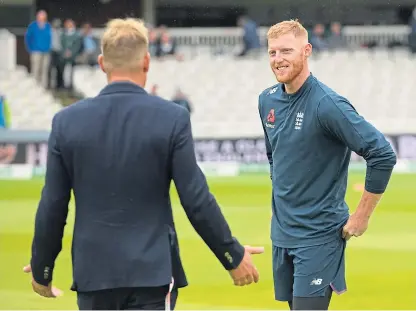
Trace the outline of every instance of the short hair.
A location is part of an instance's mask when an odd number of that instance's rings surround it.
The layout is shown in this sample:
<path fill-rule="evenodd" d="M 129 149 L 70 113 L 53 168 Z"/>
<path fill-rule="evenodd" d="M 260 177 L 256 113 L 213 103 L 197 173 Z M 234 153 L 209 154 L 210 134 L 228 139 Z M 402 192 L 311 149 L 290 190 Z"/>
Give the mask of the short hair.
<path fill-rule="evenodd" d="M 140 68 L 140 61 L 144 58 L 148 51 L 148 30 L 142 20 L 130 18 L 124 19 L 114 19 L 108 22 L 101 40 L 101 46 L 103 58 L 103 65 L 106 71 L 110 72 L 115 70 L 128 71 L 134 70 Z"/>
<path fill-rule="evenodd" d="M 297 19 L 293 20 L 294 19 L 291 20 L 283 21 L 274 25 L 270 27 L 267 33 L 267 39 L 275 39 L 283 35 L 291 33 L 292 34 L 296 37 L 304 37 L 308 40 L 308 33 L 307 31 L 301 23 Z"/>

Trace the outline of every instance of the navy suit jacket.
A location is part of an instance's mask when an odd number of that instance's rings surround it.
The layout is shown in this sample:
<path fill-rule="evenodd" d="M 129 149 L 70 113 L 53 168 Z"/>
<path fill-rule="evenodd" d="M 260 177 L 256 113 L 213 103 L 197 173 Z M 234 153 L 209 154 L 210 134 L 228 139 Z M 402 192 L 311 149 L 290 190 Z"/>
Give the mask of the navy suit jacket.
<path fill-rule="evenodd" d="M 215 199 L 209 190 L 205 177 L 196 162 L 189 112 L 176 104 L 148 94 L 143 88 L 128 82 L 116 82 L 105 87 L 97 97 L 82 100 L 58 112 L 53 119 L 49 142 L 46 178 L 36 216 L 31 262 L 34 279 L 41 284 L 47 285 L 52 279 L 54 263 L 62 247 L 62 240 L 72 189 L 75 200 L 75 219 L 72 250 L 73 274 L 73 290 L 82 292 L 123 287 L 154 287 L 169 284 L 174 276 L 176 287 L 184 287 L 188 283 L 181 263 L 178 241 L 173 218 L 169 192 L 171 180 L 175 182 L 181 203 L 193 227 L 227 270 L 236 268 L 243 258 L 244 248 L 232 235 L 229 227 Z"/>

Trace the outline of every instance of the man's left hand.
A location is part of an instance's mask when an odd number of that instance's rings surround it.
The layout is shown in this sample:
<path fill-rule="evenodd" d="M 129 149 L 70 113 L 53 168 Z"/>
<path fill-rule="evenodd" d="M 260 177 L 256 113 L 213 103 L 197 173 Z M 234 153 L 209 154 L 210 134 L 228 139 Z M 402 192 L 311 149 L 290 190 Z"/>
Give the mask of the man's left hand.
<path fill-rule="evenodd" d="M 47 286 L 42 285 L 38 283 L 32 278 L 32 285 L 34 292 L 35 292 L 41 296 L 48 298 L 55 298 L 59 296 L 62 296 L 63 292 L 57 288 L 53 287 L 51 283 Z M 30 273 L 32 272 L 31 267 L 32 266 L 28 265 L 23 268 L 24 273 Z"/>
<path fill-rule="evenodd" d="M 349 240 L 352 236 L 358 237 L 360 236 L 367 230 L 368 226 L 369 219 L 361 216 L 356 213 L 353 213 L 349 218 L 346 224 L 343 228 L 343 232 L 342 235 L 345 240 Z"/>

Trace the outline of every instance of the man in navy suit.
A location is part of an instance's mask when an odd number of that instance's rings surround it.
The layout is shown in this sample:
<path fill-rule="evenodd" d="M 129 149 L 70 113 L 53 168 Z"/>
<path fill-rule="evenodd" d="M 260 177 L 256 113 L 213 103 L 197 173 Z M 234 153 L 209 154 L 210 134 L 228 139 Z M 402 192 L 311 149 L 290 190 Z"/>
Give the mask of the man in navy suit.
<path fill-rule="evenodd" d="M 244 247 L 232 236 L 230 229 L 214 197 L 209 191 L 206 180 L 196 161 L 189 112 L 178 105 L 147 93 L 144 89 L 150 61 L 148 46 L 147 30 L 141 21 L 130 19 L 110 21 L 102 38 L 102 53 L 98 60 L 102 69 L 107 75 L 109 84 L 96 97 L 83 100 L 57 113 L 52 122 L 49 144 L 46 178 L 36 216 L 31 263 L 23 269 L 32 273 L 33 290 L 44 297 L 56 297 L 59 293 L 52 285 L 54 263 L 62 247 L 62 240 L 72 189 L 75 197 L 76 209 L 72 251 L 73 271 L 73 284 L 71 289 L 77 292 L 79 308 L 83 310 L 102 309 L 156 309 L 174 308 L 178 289 L 188 284 L 181 262 L 169 194 L 171 179 L 175 183 L 181 202 L 192 225 L 231 276 L 235 285 L 241 286 L 258 281 L 259 274 L 252 262 L 251 254 L 264 252 L 262 248 Z"/>

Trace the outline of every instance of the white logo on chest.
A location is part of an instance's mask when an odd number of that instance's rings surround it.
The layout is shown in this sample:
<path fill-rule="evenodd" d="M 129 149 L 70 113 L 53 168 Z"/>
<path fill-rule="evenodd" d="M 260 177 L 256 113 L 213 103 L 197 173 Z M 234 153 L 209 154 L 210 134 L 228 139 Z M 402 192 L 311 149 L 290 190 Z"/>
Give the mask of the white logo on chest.
<path fill-rule="evenodd" d="M 302 126 L 303 122 L 304 114 L 303 112 L 298 112 L 296 116 L 295 125 L 295 130 L 300 130 Z"/>
<path fill-rule="evenodd" d="M 268 95 L 274 94 L 277 90 L 277 87 L 276 87 L 272 89 L 268 92 L 267 96 Z"/>

